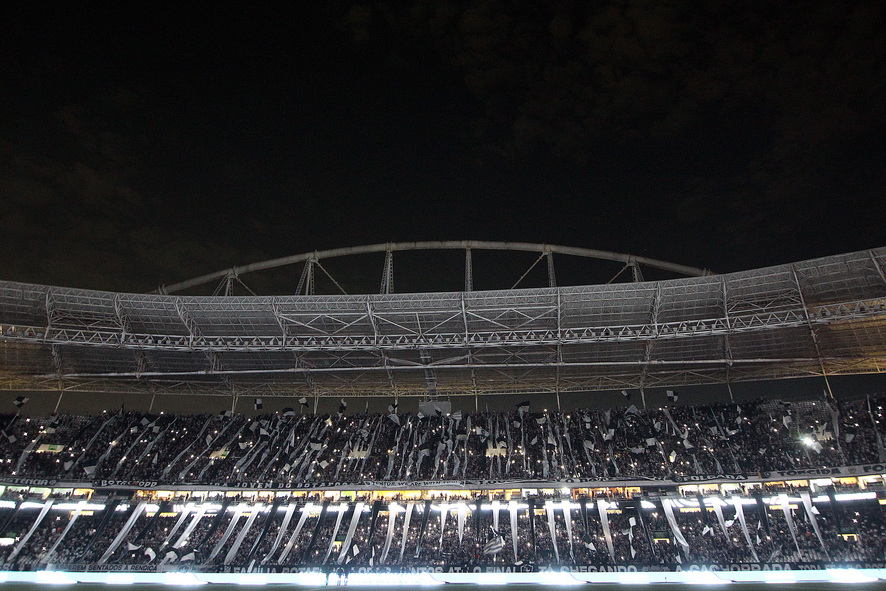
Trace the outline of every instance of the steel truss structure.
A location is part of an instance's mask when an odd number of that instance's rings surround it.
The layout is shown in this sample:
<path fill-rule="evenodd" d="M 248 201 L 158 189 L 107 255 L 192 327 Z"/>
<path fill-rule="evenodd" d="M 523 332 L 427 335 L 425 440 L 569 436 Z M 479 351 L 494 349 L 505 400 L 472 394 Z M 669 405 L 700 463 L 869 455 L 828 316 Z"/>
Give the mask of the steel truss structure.
<path fill-rule="evenodd" d="M 114 293 L 0 281 L 0 389 L 207 395 L 308 396 L 424 396 L 430 392 L 446 396 L 642 389 L 794 377 L 882 372 L 886 366 L 886 247 L 750 271 L 652 282 L 495 291 L 365 295 L 195 296 Z"/>
<path fill-rule="evenodd" d="M 159 286 L 156 293 L 169 294 L 214 282 L 220 282 L 215 294 L 224 293 L 230 295 L 235 282 L 242 283 L 241 276 L 247 273 L 272 269 L 304 263 L 302 275 L 295 292 L 313 296 L 313 280 L 316 266 L 329 278 L 342 293 L 347 293 L 321 264 L 322 260 L 375 253 L 386 253 L 381 285 L 381 293 L 393 293 L 393 256 L 394 252 L 459 250 L 465 252 L 465 291 L 473 291 L 472 250 L 482 250 L 541 253 L 539 258 L 511 289 L 515 288 L 541 259 L 547 259 L 549 287 L 556 287 L 553 258 L 554 254 L 625 263 L 623 270 L 630 268 L 635 281 L 642 281 L 641 265 L 690 276 L 711 274 L 708 270 L 671 263 L 651 258 L 591 249 L 536 243 L 480 241 L 426 241 L 377 244 L 318 251 L 268 260 L 219 271 L 174 284 Z"/>

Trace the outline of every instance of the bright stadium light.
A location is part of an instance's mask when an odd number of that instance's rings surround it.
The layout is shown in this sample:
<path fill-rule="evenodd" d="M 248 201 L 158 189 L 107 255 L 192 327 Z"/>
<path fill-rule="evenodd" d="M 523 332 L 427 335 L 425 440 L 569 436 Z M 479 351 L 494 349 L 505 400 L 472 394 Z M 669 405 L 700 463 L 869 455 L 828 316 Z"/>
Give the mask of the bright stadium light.
<path fill-rule="evenodd" d="M 868 492 L 846 493 L 839 493 L 835 494 L 835 500 L 842 501 L 867 500 L 876 498 L 876 492 L 870 491 Z"/>
<path fill-rule="evenodd" d="M 340 584 L 364 586 L 433 586 L 446 584 L 442 581 L 435 580 L 429 573 L 353 573 L 348 576 L 345 582 L 340 582 L 338 576 L 334 573 L 330 573 L 328 583 L 329 585 Z"/>
<path fill-rule="evenodd" d="M 237 583 L 239 585 L 263 585 L 267 584 L 267 576 L 262 573 L 243 573 L 238 576 Z"/>
<path fill-rule="evenodd" d="M 197 578 L 194 573 L 182 572 L 169 572 L 165 574 L 166 583 L 172 585 L 176 585 L 189 586 L 206 584 L 206 582 Z"/>
<path fill-rule="evenodd" d="M 288 576 L 287 582 L 294 585 L 315 586 L 322 586 L 327 584 L 327 578 L 325 574 L 320 572 L 308 572 L 306 573 L 293 573 Z"/>
<path fill-rule="evenodd" d="M 711 571 L 685 571 L 686 582 L 690 584 L 718 585 L 730 583 L 731 581 L 721 578 Z"/>
<path fill-rule="evenodd" d="M 79 509 L 82 511 L 100 511 L 105 509 L 105 505 L 97 503 L 87 503 L 82 501 L 78 503 L 60 503 L 53 506 L 53 509 L 64 511 L 73 511 Z"/>
<path fill-rule="evenodd" d="M 763 576 L 764 582 L 770 584 L 791 584 L 797 582 L 795 575 L 792 571 L 764 571 Z"/>
<path fill-rule="evenodd" d="M 546 585 L 556 585 L 560 586 L 567 585 L 575 585 L 584 584 L 585 582 L 577 579 L 567 572 L 549 572 L 544 574 L 542 583 Z"/>
<path fill-rule="evenodd" d="M 38 584 L 63 585 L 67 585 L 75 583 L 76 581 L 63 572 L 57 571 L 37 571 L 36 576 Z"/>
<path fill-rule="evenodd" d="M 867 583 L 877 581 L 878 579 L 869 575 L 868 575 L 857 569 L 851 568 L 828 568 L 826 571 L 833 582 L 846 583 Z"/>
<path fill-rule="evenodd" d="M 41 503 L 27 501 L 22 503 L 21 504 L 20 508 L 24 510 L 25 509 L 35 509 L 42 508 L 45 504 Z"/>
<path fill-rule="evenodd" d="M 649 577 L 648 573 L 640 572 L 626 572 L 622 573 L 619 573 L 619 583 L 624 584 L 640 584 L 642 585 L 649 584 Z"/>

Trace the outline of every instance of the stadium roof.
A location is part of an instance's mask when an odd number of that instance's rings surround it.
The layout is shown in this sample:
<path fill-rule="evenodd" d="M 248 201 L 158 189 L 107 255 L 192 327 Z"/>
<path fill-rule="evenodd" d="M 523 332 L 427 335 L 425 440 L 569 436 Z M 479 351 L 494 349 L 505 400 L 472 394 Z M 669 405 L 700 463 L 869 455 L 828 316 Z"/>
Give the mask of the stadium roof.
<path fill-rule="evenodd" d="M 514 394 L 655 388 L 813 376 L 883 372 L 886 362 L 886 247 L 750 271 L 649 282 L 505 290 L 373 295 L 203 296 L 117 293 L 0 281 L 0 389 L 207 395 L 254 394 L 258 396 L 439 396 Z"/>

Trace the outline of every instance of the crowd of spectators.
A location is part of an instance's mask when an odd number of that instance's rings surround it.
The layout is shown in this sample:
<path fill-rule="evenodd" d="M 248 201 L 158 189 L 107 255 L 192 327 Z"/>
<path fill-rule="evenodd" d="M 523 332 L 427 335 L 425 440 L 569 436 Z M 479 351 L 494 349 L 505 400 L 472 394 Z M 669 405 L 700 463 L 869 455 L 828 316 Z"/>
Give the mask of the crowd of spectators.
<path fill-rule="evenodd" d="M 886 513 L 874 498 L 837 503 L 820 496 L 812 506 L 815 523 L 797 497 L 783 503 L 758 495 L 742 497 L 744 528 L 735 505 L 715 495 L 721 506 L 722 522 L 709 503 L 674 510 L 675 531 L 668 521 L 662 503 L 675 497 L 638 496 L 609 500 L 601 509 L 594 499 L 565 499 L 554 502 L 534 497 L 519 498 L 518 505 L 492 503 L 482 496 L 467 503 L 438 504 L 430 501 L 305 503 L 303 499 L 277 503 L 166 503 L 146 511 L 147 503 L 124 499 L 108 500 L 102 509 L 74 516 L 72 509 L 41 511 L 39 507 L 4 507 L 0 512 L 6 545 L 0 546 L 0 568 L 13 570 L 68 569 L 139 566 L 154 569 L 183 567 L 214 571 L 232 568 L 251 570 L 285 567 L 372 567 L 405 568 L 430 566 L 523 565 L 602 566 L 635 565 L 650 568 L 674 568 L 677 564 L 824 563 L 886 562 Z"/>
<path fill-rule="evenodd" d="M 113 493 L 107 498 L 91 498 L 92 510 L 71 510 L 72 492 L 28 497 L 8 486 L 0 497 L 0 569 L 120 567 L 225 569 L 300 566 L 348 567 L 522 564 L 670 566 L 689 563 L 742 564 L 752 562 L 853 562 L 886 560 L 886 517 L 876 500 L 836 502 L 839 479 L 826 503 L 819 497 L 813 514 L 794 497 L 805 491 L 764 482 L 739 513 L 734 504 L 678 506 L 671 524 L 661 496 L 617 498 L 607 510 L 594 499 L 572 499 L 553 484 L 554 497 L 529 493 L 515 506 L 471 493 L 448 493 L 428 501 L 392 493 L 379 500 L 366 491 L 346 501 L 334 501 L 317 491 L 293 496 L 239 497 L 221 493 L 189 498 L 188 486 L 241 486 L 245 483 L 274 483 L 273 490 L 316 486 L 427 481 L 461 483 L 474 480 L 533 481 L 631 479 L 662 483 L 696 475 L 756 474 L 769 471 L 835 467 L 884 462 L 884 399 L 871 397 L 863 400 L 783 402 L 769 399 L 736 404 L 532 412 L 525 402 L 510 412 L 410 414 L 303 414 L 292 411 L 260 415 L 172 415 L 122 411 L 95 416 L 55 415 L 43 419 L 12 414 L 0 418 L 0 480 L 43 479 L 55 482 L 103 481 L 182 486 L 179 497 L 162 500 Z M 771 501 L 776 495 L 791 495 L 791 503 Z"/>
<path fill-rule="evenodd" d="M 557 412 L 532 412 L 523 406 L 511 412 L 452 413 L 428 417 L 410 414 L 352 414 L 310 415 L 291 412 L 248 417 L 244 415 L 178 415 L 119 412 L 90 417 L 66 415 L 37 418 L 16 415 L 0 417 L 0 477 L 88 480 L 152 481 L 164 484 L 235 484 L 247 482 L 272 482 L 288 485 L 308 485 L 319 482 L 360 483 L 368 481 L 508 479 L 665 479 L 702 474 L 754 474 L 765 471 L 854 465 L 886 460 L 882 398 L 852 401 L 825 400 L 785 403 L 775 400 L 704 406 L 676 406 L 652 409 L 627 408 Z"/>

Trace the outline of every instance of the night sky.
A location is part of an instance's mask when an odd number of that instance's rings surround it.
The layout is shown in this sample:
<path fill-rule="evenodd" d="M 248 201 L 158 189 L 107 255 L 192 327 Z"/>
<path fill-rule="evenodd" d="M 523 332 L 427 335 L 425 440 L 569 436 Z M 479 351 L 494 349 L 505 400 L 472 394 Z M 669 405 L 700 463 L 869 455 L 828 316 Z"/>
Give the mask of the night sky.
<path fill-rule="evenodd" d="M 229 266 L 320 249 L 395 241 L 472 239 L 545 242 L 635 254 L 726 272 L 886 245 L 886 2 L 777 2 L 537 2 L 469 2 L 220 4 L 194 3 L 168 10 L 123 4 L 43 3 L 0 9 L 0 279 L 127 291 L 143 291 Z"/>

